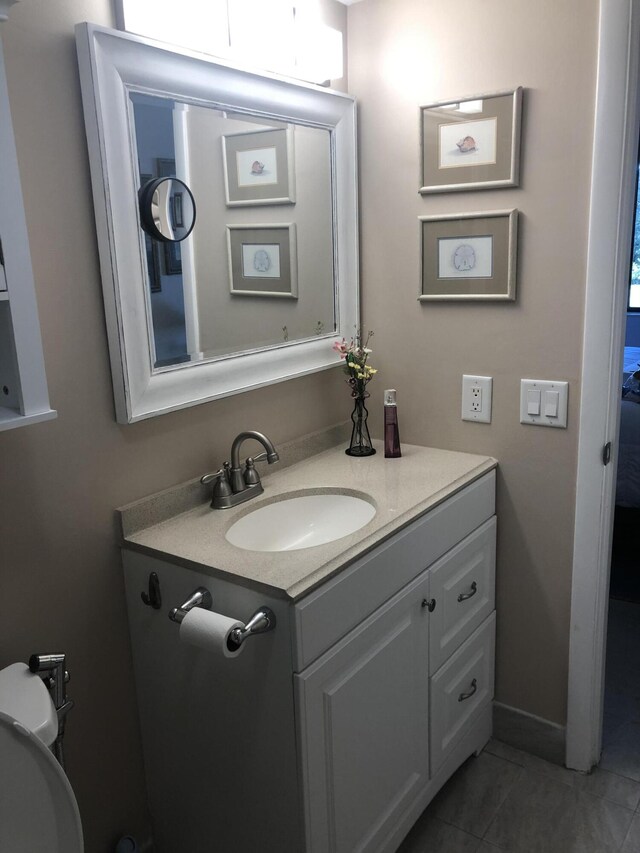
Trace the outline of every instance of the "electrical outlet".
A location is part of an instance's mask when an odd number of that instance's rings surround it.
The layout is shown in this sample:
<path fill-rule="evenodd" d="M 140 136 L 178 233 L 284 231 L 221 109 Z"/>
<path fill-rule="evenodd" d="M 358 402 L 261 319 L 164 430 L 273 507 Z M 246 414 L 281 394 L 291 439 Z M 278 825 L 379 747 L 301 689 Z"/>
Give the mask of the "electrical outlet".
<path fill-rule="evenodd" d="M 487 423 L 491 423 L 492 397 L 492 377 L 463 375 L 462 392 L 462 411 L 461 416 L 463 420 Z"/>

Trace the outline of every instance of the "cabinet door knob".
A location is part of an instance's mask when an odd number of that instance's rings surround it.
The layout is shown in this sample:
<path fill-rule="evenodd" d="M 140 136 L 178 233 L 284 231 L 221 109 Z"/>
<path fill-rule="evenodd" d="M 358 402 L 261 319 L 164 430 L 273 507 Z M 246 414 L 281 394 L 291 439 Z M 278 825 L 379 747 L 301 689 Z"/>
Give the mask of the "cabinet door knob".
<path fill-rule="evenodd" d="M 436 606 L 436 599 L 426 599 L 426 598 L 422 600 L 421 606 L 424 608 L 427 608 L 429 612 L 433 612 Z"/>

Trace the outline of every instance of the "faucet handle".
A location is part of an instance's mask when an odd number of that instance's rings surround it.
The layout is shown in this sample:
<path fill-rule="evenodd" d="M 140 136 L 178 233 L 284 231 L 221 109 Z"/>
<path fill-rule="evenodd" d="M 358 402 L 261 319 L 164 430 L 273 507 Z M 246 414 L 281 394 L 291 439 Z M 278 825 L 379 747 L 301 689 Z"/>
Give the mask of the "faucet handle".
<path fill-rule="evenodd" d="M 204 485 L 215 482 L 212 499 L 211 507 L 218 506 L 219 499 L 227 498 L 233 494 L 231 487 L 228 480 L 228 464 L 226 463 L 223 467 L 216 472 L 203 475 L 199 481 Z"/>
<path fill-rule="evenodd" d="M 226 472 L 224 468 L 220 468 L 217 472 L 213 473 L 209 473 L 204 475 L 200 478 L 200 483 L 204 485 L 210 484 L 222 476 L 226 476 Z"/>
<path fill-rule="evenodd" d="M 272 453 L 264 452 L 261 453 L 256 456 L 250 457 L 254 462 L 260 462 L 267 461 L 269 465 L 279 461 L 279 456 L 277 452 L 273 451 Z"/>

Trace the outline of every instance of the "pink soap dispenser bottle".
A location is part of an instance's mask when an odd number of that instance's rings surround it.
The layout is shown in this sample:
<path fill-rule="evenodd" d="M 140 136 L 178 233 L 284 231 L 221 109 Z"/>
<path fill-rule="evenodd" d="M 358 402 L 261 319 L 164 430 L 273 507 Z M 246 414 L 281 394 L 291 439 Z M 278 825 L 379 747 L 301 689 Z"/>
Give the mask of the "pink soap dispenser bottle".
<path fill-rule="evenodd" d="M 384 391 L 384 454 L 386 458 L 397 458 L 402 456 L 401 451 L 399 435 L 396 393 L 396 389 L 390 389 Z"/>

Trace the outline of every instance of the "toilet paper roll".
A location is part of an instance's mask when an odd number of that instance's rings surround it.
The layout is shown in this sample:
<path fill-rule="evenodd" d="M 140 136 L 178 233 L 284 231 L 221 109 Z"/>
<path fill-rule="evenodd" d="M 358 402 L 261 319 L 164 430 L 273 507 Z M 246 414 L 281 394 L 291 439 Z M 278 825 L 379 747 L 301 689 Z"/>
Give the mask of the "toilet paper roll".
<path fill-rule="evenodd" d="M 179 634 L 181 640 L 209 652 L 217 657 L 233 658 L 239 655 L 244 649 L 244 643 L 239 647 L 229 648 L 228 639 L 233 629 L 237 627 L 244 627 L 244 623 L 221 614 L 198 607 L 193 607 L 185 616 L 180 625 Z"/>

